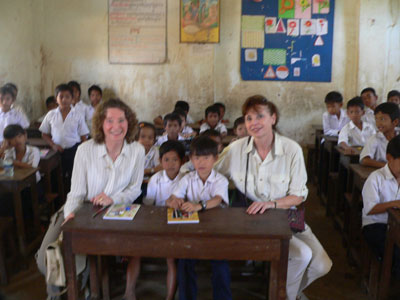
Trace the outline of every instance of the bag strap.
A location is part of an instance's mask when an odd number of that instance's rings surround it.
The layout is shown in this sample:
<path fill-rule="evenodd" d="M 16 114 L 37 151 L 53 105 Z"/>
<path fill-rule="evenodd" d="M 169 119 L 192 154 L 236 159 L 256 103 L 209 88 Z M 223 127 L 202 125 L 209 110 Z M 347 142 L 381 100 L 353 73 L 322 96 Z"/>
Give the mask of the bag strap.
<path fill-rule="evenodd" d="M 245 181 L 245 194 L 244 192 L 246 206 L 250 206 L 249 205 L 247 197 L 247 181 L 248 173 L 249 157 L 249 152 L 247 153 L 246 164 Z M 251 137 L 250 135 L 248 138 L 247 145 L 249 145 Z"/>

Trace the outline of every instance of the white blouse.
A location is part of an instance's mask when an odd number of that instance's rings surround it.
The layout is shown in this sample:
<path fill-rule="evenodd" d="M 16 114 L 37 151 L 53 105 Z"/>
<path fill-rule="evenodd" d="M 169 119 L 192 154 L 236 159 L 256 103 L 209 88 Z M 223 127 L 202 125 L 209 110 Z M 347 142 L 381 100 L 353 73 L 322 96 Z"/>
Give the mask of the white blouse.
<path fill-rule="evenodd" d="M 3 140 L 3 134 L 4 130 L 8 125 L 13 124 L 19 124 L 21 127 L 26 128 L 29 126 L 29 122 L 27 118 L 24 113 L 13 108 L 11 109 L 7 112 L 3 112 L 1 108 L 0 109 L 0 142 L 4 141 Z"/>

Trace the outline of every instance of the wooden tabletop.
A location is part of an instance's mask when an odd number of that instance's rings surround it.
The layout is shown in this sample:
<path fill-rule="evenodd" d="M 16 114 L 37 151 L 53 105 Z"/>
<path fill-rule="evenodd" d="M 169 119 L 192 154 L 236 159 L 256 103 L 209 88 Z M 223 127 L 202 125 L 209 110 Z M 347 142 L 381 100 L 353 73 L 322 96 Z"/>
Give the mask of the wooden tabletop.
<path fill-rule="evenodd" d="M 49 145 L 44 139 L 40 138 L 29 138 L 27 142 L 29 145 L 34 146 L 40 148 L 47 148 L 51 147 Z"/>
<path fill-rule="evenodd" d="M 364 166 L 359 164 L 350 164 L 350 168 L 354 173 L 355 175 L 359 176 L 362 180 L 366 180 L 371 173 L 376 170 L 377 170 L 377 168 Z"/>
<path fill-rule="evenodd" d="M 338 137 L 336 136 L 323 135 L 323 139 L 324 138 L 326 142 L 330 142 L 337 143 L 338 141 Z"/>
<path fill-rule="evenodd" d="M 313 124 L 311 125 L 312 129 L 317 130 L 323 130 L 323 128 L 322 124 Z"/>
<path fill-rule="evenodd" d="M 38 168 L 20 168 L 14 167 L 14 176 L 10 177 L 4 176 L 6 175 L 0 175 L 0 181 L 1 183 L 14 182 L 21 181 L 27 178 L 38 170 Z"/>
<path fill-rule="evenodd" d="M 344 148 L 340 147 L 342 146 L 336 145 L 335 148 L 341 155 L 350 156 L 359 156 L 361 152 L 362 148 L 363 147 L 351 147 L 354 149 L 355 153 L 349 153 L 345 152 Z"/>

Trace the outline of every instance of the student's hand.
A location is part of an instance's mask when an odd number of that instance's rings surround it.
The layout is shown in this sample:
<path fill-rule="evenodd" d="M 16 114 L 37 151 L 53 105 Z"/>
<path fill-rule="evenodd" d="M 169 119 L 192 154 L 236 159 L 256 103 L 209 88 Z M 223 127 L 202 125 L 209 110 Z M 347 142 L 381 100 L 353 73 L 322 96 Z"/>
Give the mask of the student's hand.
<path fill-rule="evenodd" d="M 169 207 L 176 209 L 180 209 L 183 203 L 184 203 L 184 199 L 176 197 L 177 196 L 172 195 L 166 200 L 166 204 L 168 208 Z"/>
<path fill-rule="evenodd" d="M 4 151 L 11 148 L 11 146 L 8 141 L 4 139 L 1 145 L 0 150 L 0 151 Z"/>
<path fill-rule="evenodd" d="M 192 212 L 196 212 L 201 210 L 202 208 L 201 204 L 198 204 L 190 202 L 186 202 L 182 204 L 181 208 L 183 211 L 191 213 Z"/>
<path fill-rule="evenodd" d="M 63 223 L 60 225 L 62 226 L 70 220 L 74 218 L 75 216 L 75 214 L 74 213 L 70 213 L 65 219 Z"/>
<path fill-rule="evenodd" d="M 250 205 L 246 211 L 249 214 L 255 214 L 259 213 L 262 214 L 268 209 L 270 209 L 274 207 L 274 203 L 272 201 L 268 201 L 266 202 L 254 202 Z"/>
<path fill-rule="evenodd" d="M 104 193 L 100 193 L 100 194 L 94 197 L 90 200 L 93 204 L 93 205 L 102 206 L 112 205 L 114 202 L 113 200 Z"/>
<path fill-rule="evenodd" d="M 53 145 L 51 146 L 54 151 L 62 153 L 64 150 L 60 145 L 53 143 Z"/>

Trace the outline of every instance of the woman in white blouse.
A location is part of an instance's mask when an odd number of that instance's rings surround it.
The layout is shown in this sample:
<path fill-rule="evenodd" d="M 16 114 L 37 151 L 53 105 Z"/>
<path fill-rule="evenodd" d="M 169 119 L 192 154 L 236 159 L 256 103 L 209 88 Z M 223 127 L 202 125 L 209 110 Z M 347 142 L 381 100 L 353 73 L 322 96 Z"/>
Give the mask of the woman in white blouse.
<path fill-rule="evenodd" d="M 137 121 L 135 113 L 125 103 L 118 99 L 111 99 L 108 101 L 101 103 L 97 109 L 93 118 L 92 139 L 79 146 L 76 155 L 72 175 L 71 188 L 63 209 L 64 215 L 61 210 L 54 216 L 48 231 L 37 254 L 37 262 L 40 270 L 45 274 L 44 254 L 46 247 L 58 237 L 61 225 L 74 217 L 75 213 L 86 199 L 90 200 L 94 205 L 104 206 L 116 203 L 133 203 L 141 192 L 140 188 L 143 180 L 145 153 L 143 146 L 134 141 L 137 130 Z M 133 281 L 139 270 L 133 270 L 129 269 L 127 282 Z M 54 294 L 55 288 L 48 285 L 48 294 Z"/>
<path fill-rule="evenodd" d="M 242 108 L 242 112 L 245 119 L 246 128 L 250 138 L 241 138 L 230 145 L 224 150 L 215 166 L 216 170 L 232 180 L 239 191 L 247 196 L 252 202 L 247 210 L 248 214 L 264 213 L 267 209 L 289 209 L 299 205 L 305 200 L 308 192 L 306 185 L 307 178 L 302 151 L 299 145 L 295 142 L 278 134 L 276 128 L 279 116 L 275 105 L 262 96 L 256 95 L 247 99 Z M 294 233 L 289 245 L 289 255 L 286 292 L 289 300 L 301 299 L 305 295 L 301 292 L 313 281 L 329 272 L 332 263 L 322 246 L 309 227 L 305 223 L 305 231 Z"/>

